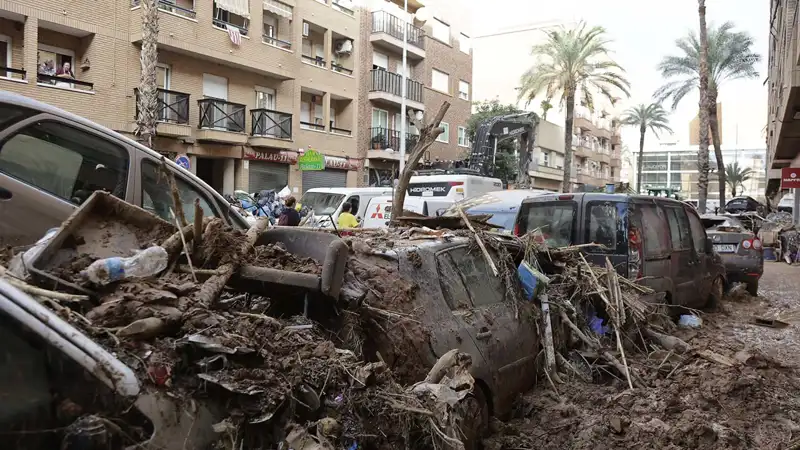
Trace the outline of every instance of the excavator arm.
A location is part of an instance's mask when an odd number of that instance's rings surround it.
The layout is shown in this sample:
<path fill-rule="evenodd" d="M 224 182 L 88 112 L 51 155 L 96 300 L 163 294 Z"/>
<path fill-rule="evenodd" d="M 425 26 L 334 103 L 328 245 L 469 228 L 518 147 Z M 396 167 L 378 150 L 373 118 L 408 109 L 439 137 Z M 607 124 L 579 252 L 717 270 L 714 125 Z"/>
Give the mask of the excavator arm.
<path fill-rule="evenodd" d="M 491 117 L 480 124 L 477 129 L 471 151 L 469 168 L 479 171 L 483 176 L 493 176 L 498 143 L 508 139 L 520 139 L 521 148 L 519 166 L 518 184 L 527 184 L 528 177 L 527 172 L 532 158 L 535 136 L 535 131 L 540 118 L 534 113 L 524 113 Z"/>

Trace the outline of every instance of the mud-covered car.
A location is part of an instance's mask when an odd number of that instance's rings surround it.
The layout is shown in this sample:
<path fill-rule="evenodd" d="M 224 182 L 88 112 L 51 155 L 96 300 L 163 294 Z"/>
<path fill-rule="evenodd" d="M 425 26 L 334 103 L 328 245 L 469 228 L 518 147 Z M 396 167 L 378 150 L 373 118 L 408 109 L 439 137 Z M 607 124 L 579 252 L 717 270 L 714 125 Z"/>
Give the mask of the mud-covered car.
<path fill-rule="evenodd" d="M 372 253 L 351 258 L 348 266 L 360 280 L 368 280 L 372 291 L 381 291 L 380 301 L 383 307 L 407 314 L 409 318 L 400 324 L 375 326 L 367 332 L 373 342 L 364 344 L 376 346 L 364 349 L 365 356 L 378 352 L 396 375 L 413 380 L 424 376 L 437 359 L 450 350 L 457 349 L 472 356 L 472 375 L 477 381 L 472 400 L 480 413 L 470 431 L 478 435 L 487 432 L 489 414 L 503 416 L 507 414 L 518 395 L 532 386 L 536 378 L 536 358 L 541 348 L 536 330 L 534 303 L 524 301 L 515 268 L 523 256 L 522 250 L 512 239 L 496 235 L 487 246 L 499 273 L 496 277 L 474 240 L 464 238 L 430 241 L 394 241 L 391 247 L 375 255 L 375 249 L 370 249 Z M 368 295 L 364 303 L 373 302 Z"/>
<path fill-rule="evenodd" d="M 712 241 L 714 250 L 720 255 L 725 266 L 728 282 L 741 282 L 746 284 L 748 292 L 755 297 L 758 293 L 759 281 L 763 273 L 764 260 L 763 255 L 763 246 L 761 240 L 751 231 L 746 228 L 737 218 L 726 215 L 712 215 L 708 214 L 701 217 L 703 224 L 706 228 L 706 232 Z"/>

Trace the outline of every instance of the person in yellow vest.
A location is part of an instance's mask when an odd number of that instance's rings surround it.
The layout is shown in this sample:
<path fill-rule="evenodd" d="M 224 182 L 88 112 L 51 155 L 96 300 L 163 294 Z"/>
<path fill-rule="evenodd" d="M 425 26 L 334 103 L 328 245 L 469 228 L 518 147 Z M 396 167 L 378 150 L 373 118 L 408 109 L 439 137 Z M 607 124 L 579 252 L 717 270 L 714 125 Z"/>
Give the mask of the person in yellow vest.
<path fill-rule="evenodd" d="M 342 211 L 339 216 L 337 225 L 339 229 L 354 228 L 358 227 L 359 223 L 355 216 L 351 212 L 352 207 L 349 202 L 345 202 L 342 206 Z"/>

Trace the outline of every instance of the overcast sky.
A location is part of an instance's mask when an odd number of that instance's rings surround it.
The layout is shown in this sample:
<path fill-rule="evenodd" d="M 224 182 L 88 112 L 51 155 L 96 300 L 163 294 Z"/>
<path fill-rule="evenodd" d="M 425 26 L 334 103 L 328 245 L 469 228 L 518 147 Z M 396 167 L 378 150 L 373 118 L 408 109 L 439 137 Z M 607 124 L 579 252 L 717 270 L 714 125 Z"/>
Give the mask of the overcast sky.
<path fill-rule="evenodd" d="M 492 0 L 463 0 L 472 3 L 473 23 L 472 34 L 476 36 L 501 28 L 518 26 L 552 20 L 561 21 L 585 20 L 591 25 L 602 25 L 613 40 L 614 57 L 626 70 L 632 85 L 631 97 L 626 104 L 636 104 L 650 101 L 652 93 L 664 83 L 656 67 L 664 55 L 677 54 L 675 40 L 698 28 L 697 0 L 656 1 L 652 0 Z M 738 30 L 747 31 L 755 38 L 757 52 L 762 54 L 762 62 L 757 66 L 761 76 L 755 80 L 729 82 L 722 86 L 719 99 L 723 104 L 723 147 L 732 148 L 738 140 L 738 147 L 765 147 L 763 129 L 766 125 L 767 89 L 763 84 L 766 77 L 769 29 L 769 4 L 763 0 L 707 0 L 707 16 L 709 23 L 733 22 Z M 679 108 L 671 115 L 671 125 L 678 141 L 688 143 L 688 123 L 697 113 L 698 93 L 685 97 Z M 626 130 L 623 135 L 624 141 L 632 150 L 638 150 L 638 131 Z M 513 58 L 533 58 L 527 54 L 507 56 Z"/>

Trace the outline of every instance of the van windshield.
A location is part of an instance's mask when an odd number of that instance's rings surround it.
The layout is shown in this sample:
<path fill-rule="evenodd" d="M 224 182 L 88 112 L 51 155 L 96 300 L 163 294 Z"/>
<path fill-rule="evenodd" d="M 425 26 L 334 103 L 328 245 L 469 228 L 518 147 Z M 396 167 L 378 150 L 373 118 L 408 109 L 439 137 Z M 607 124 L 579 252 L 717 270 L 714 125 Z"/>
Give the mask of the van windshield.
<path fill-rule="evenodd" d="M 472 209 L 464 212 L 467 212 L 471 215 L 478 215 L 487 214 L 492 216 L 488 221 L 489 224 L 495 226 L 501 230 L 512 230 L 514 226 L 514 222 L 516 218 L 516 211 L 507 212 L 509 211 L 502 212 L 489 210 L 486 211 L 477 209 Z"/>
<path fill-rule="evenodd" d="M 552 248 L 566 247 L 572 244 L 576 209 L 574 202 L 530 203 L 527 208 L 523 208 L 522 218 L 524 221 L 523 226 L 525 232 L 533 232 L 536 237 Z"/>
<path fill-rule="evenodd" d="M 315 215 L 331 215 L 336 211 L 344 199 L 345 195 L 336 193 L 312 192 L 306 192 L 303 196 L 300 203 L 304 207 L 308 207 L 313 210 Z"/>

